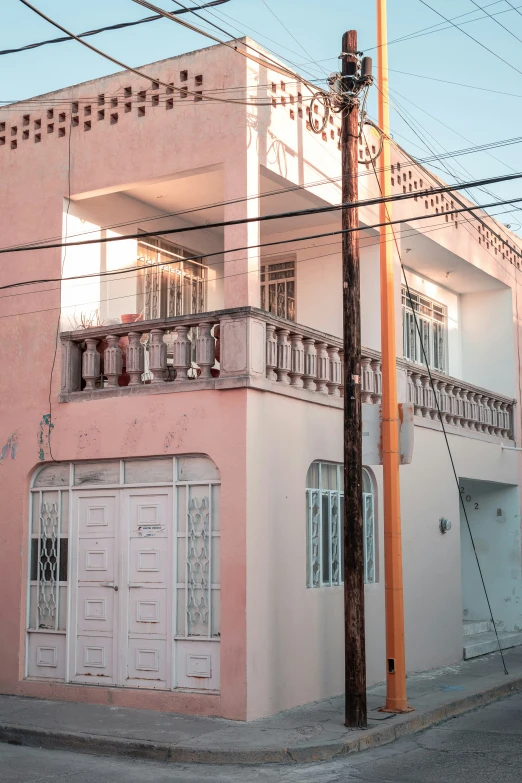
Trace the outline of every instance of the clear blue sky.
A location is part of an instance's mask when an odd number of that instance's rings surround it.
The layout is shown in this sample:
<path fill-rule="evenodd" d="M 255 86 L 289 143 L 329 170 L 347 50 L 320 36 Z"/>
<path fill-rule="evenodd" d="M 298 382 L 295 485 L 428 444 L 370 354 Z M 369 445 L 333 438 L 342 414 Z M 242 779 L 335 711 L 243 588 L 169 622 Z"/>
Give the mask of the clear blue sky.
<path fill-rule="evenodd" d="M 511 9 L 507 1 L 476 0 L 511 32 L 485 16 L 471 0 L 426 0 L 429 4 L 510 63 L 519 73 L 471 40 L 461 30 L 448 26 L 419 0 L 388 0 L 390 41 L 440 23 L 435 32 L 390 45 L 390 84 L 393 98 L 409 121 L 419 123 L 418 132 L 438 152 L 443 148 L 451 151 L 521 135 L 522 93 L 522 0 L 509 0 L 519 11 Z M 299 69 L 319 77 L 336 69 L 342 31 L 352 28 L 358 29 L 360 48 L 375 56 L 375 0 L 314 2 L 305 0 L 232 0 L 227 4 L 201 14 L 238 36 L 246 33 Z M 0 57 L 0 101 L 16 101 L 116 71 L 112 64 L 73 41 Z M 136 66 L 206 46 L 208 39 L 186 30 L 166 19 L 128 29 L 104 33 L 87 40 L 130 65 Z M 149 16 L 151 12 L 129 0 L 31 0 L 35 6 L 76 33 L 102 26 Z M 54 37 L 61 34 L 17 0 L 2 0 L 2 25 L 0 29 L 0 50 Z M 513 169 L 522 170 L 522 144 L 493 150 L 491 154 L 477 153 L 447 162 L 454 169 L 461 163 L 460 178 L 503 175 Z M 391 122 L 396 139 L 415 155 L 422 157 L 430 154 L 414 131 L 395 112 Z M 503 198 L 522 196 L 522 180 L 489 188 Z M 522 224 L 522 211 L 498 217 L 503 223 Z M 429 77 L 493 90 L 488 92 L 417 77 Z M 156 0 L 156 4 L 170 11 L 179 6 L 171 0 Z M 475 191 L 476 200 L 489 199 L 485 194 Z M 274 10 L 283 25 L 269 11 Z M 202 22 L 188 15 L 198 26 Z"/>

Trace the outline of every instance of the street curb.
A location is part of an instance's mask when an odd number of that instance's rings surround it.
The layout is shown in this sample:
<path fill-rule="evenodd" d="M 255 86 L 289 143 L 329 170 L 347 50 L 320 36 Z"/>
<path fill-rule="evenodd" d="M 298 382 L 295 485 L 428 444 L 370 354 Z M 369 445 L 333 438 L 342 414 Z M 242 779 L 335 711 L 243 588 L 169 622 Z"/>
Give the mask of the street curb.
<path fill-rule="evenodd" d="M 490 703 L 498 699 L 522 690 L 522 676 L 505 683 L 463 697 L 441 706 L 421 712 L 414 712 L 401 717 L 401 723 L 373 727 L 354 737 L 320 743 L 277 748 L 245 748 L 241 747 L 215 748 L 196 748 L 130 739 L 7 724 L 0 724 L 0 742 L 17 745 L 90 754 L 122 757 L 176 763 L 191 763 L 225 765 L 230 764 L 256 765 L 261 764 L 301 764 L 332 760 L 349 754 L 383 746 L 401 738 Z"/>

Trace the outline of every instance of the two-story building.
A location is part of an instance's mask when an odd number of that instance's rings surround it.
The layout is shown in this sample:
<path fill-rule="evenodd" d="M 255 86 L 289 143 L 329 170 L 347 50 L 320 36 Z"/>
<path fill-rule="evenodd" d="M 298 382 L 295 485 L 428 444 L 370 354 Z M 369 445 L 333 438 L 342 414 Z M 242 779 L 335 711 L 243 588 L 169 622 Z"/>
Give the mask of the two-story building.
<path fill-rule="evenodd" d="M 0 329 L 3 362 L 0 425 L 1 538 L 0 587 L 2 598 L 0 690 L 5 693 L 250 719 L 339 693 L 343 691 L 342 482 L 342 278 L 339 211 L 230 225 L 232 221 L 340 203 L 339 116 L 308 120 L 309 87 L 219 45 L 142 67 L 149 80 L 126 71 L 0 109 L 0 246 L 27 249 L 1 255 L 0 284 L 41 281 L 1 291 Z M 398 241 L 413 299 L 406 297 L 396 256 L 398 399 L 415 405 L 415 438 L 412 463 L 401 468 L 407 671 L 429 670 L 494 648 L 488 611 L 459 498 L 462 493 L 503 645 L 522 643 L 522 606 L 518 440 L 520 436 L 520 239 L 483 213 L 451 214 L 453 194 L 409 199 L 393 206 Z M 367 655 L 369 684 L 385 679 L 382 478 L 379 465 L 366 465 L 364 477 Z M 380 403 L 379 233 L 375 206 L 360 209 L 364 403 Z M 422 192 L 440 182 L 397 147 L 392 172 L 394 193 Z M 360 150 L 360 198 L 378 195 L 371 159 L 378 141 L 371 135 Z M 460 484 L 456 486 L 412 312 L 416 311 Z M 441 518 L 452 524 L 441 533 Z"/>

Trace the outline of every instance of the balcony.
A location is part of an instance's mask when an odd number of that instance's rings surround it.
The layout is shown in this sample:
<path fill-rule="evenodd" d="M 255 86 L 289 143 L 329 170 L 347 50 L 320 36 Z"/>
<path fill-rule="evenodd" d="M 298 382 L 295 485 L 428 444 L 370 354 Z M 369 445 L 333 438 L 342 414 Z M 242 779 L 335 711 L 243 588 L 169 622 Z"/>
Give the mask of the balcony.
<path fill-rule="evenodd" d="M 134 395 L 251 387 L 338 408 L 343 406 L 342 340 L 251 307 L 245 307 L 193 315 L 82 329 L 61 334 L 62 354 L 62 381 L 60 401 L 67 402 L 123 395 Z M 426 369 L 398 358 L 399 398 L 413 403 L 417 422 L 433 422 L 433 426 L 440 426 L 435 395 L 445 424 L 451 432 L 481 437 L 514 440 L 514 400 L 471 385 L 432 370 L 433 389 Z M 379 352 L 362 348 L 362 403 L 380 404 L 382 391 L 381 359 Z"/>

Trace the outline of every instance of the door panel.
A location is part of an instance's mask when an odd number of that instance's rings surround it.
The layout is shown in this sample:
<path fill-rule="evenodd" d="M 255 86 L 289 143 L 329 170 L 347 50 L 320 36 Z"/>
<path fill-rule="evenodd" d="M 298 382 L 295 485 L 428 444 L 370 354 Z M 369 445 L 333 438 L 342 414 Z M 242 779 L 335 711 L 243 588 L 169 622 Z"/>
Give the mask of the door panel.
<path fill-rule="evenodd" d="M 158 587 L 149 588 L 131 587 L 129 598 L 129 632 L 133 634 L 166 635 L 167 631 L 167 589 Z"/>
<path fill-rule="evenodd" d="M 167 640 L 136 639 L 130 637 L 128 647 L 128 674 L 127 685 L 134 687 L 146 687 L 167 688 Z"/>
<path fill-rule="evenodd" d="M 77 580 L 73 591 L 77 633 L 75 641 L 73 681 L 94 684 L 116 684 L 118 680 L 116 669 L 118 649 L 118 618 L 119 614 L 118 563 L 119 493 L 114 491 L 82 490 L 74 494 L 74 519 L 78 534 L 76 556 Z"/>
<path fill-rule="evenodd" d="M 126 684 L 133 687 L 171 687 L 172 676 L 166 662 L 172 659 L 173 638 L 171 617 L 172 613 L 173 576 L 172 554 L 173 530 L 172 489 L 161 490 L 124 490 L 122 501 L 124 523 L 129 535 L 127 571 L 128 579 L 125 646 L 127 651 Z"/>
<path fill-rule="evenodd" d="M 89 582 L 113 582 L 115 577 L 115 565 L 114 538 L 98 538 L 94 539 L 90 538 L 80 538 L 78 550 L 78 579 L 80 583 Z"/>
<path fill-rule="evenodd" d="M 116 593 L 112 587 L 87 585 L 89 586 L 78 585 L 78 592 L 77 604 L 78 616 L 78 633 L 97 633 L 101 632 L 112 635 L 114 631 L 114 614 Z"/>
<path fill-rule="evenodd" d="M 94 493 L 91 495 L 85 492 L 77 496 L 78 508 L 78 529 L 80 538 L 85 537 L 91 537 L 102 536 L 114 537 L 116 529 L 116 523 L 117 513 L 116 509 L 118 498 L 116 493 L 108 494 Z"/>
<path fill-rule="evenodd" d="M 113 642 L 112 637 L 103 636 L 101 637 L 80 635 L 78 638 L 76 666 L 76 680 L 94 684 L 98 682 L 101 684 L 115 684 L 114 667 Z"/>

